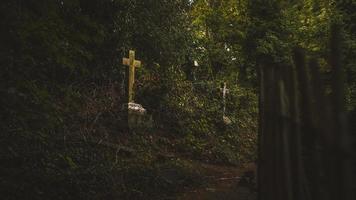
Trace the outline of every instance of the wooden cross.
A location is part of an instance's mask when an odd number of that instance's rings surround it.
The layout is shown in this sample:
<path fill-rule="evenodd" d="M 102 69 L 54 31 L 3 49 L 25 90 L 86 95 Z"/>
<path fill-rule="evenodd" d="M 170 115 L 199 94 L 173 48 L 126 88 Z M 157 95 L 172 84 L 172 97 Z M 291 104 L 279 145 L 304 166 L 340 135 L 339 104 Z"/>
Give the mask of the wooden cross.
<path fill-rule="evenodd" d="M 226 102 L 225 98 L 226 100 L 226 94 L 227 94 L 229 93 L 229 89 L 227 89 L 227 85 L 225 81 L 223 84 L 223 87 L 219 89 L 222 91 L 223 99 L 223 116 L 225 116 L 226 107 L 226 103 L 224 102 Z"/>
<path fill-rule="evenodd" d="M 123 65 L 127 66 L 127 71 L 126 76 L 127 76 L 126 80 L 127 80 L 126 84 L 127 93 L 126 91 L 127 97 L 127 103 L 133 102 L 133 90 L 135 74 L 135 68 L 137 67 L 141 67 L 141 61 L 137 60 L 135 60 L 135 51 L 131 50 L 129 52 L 129 58 L 123 58 Z"/>

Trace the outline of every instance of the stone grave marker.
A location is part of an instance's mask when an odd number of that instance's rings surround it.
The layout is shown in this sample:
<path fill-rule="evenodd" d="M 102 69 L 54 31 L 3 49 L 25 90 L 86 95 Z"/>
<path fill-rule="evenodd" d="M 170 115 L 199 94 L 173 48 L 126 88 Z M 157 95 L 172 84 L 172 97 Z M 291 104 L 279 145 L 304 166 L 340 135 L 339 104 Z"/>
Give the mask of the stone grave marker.
<path fill-rule="evenodd" d="M 134 94 L 135 72 L 135 68 L 141 67 L 141 61 L 135 59 L 135 51 L 131 50 L 129 52 L 129 58 L 123 58 L 123 65 L 126 66 L 126 70 L 125 77 L 126 77 L 125 84 L 125 102 L 123 105 L 122 109 L 124 112 L 124 120 L 127 125 L 128 131 L 145 126 L 147 126 L 148 121 L 150 121 L 150 119 L 148 120 L 146 116 L 146 110 L 143 106 L 139 104 L 134 102 Z"/>

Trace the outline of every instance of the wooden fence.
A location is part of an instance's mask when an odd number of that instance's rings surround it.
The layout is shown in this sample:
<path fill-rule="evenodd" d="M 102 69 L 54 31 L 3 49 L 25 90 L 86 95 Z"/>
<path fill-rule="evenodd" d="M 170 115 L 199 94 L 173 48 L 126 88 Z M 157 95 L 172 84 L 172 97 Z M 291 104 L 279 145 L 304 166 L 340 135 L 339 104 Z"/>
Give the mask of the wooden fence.
<path fill-rule="evenodd" d="M 331 32 L 329 64 L 332 70 L 329 82 L 322 79 L 317 60 L 313 58 L 308 58 L 302 49 L 298 48 L 294 49 L 294 65 L 288 66 L 269 64 L 262 64 L 259 71 L 260 83 L 260 110 L 258 183 L 260 200 L 355 200 L 356 185 L 355 174 L 356 170 L 355 159 L 355 134 L 350 132 L 348 126 L 347 113 L 345 109 L 343 71 L 341 63 L 340 34 L 338 27 L 334 26 Z"/>

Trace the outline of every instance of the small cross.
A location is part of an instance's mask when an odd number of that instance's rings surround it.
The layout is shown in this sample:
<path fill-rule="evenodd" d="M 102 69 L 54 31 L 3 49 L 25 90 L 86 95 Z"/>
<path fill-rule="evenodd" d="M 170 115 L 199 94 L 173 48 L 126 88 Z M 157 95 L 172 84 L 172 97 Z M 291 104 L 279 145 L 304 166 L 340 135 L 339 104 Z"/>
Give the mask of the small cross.
<path fill-rule="evenodd" d="M 227 89 L 227 85 L 225 81 L 223 84 L 223 87 L 219 89 L 222 91 L 223 95 L 223 99 L 225 99 L 227 93 L 228 94 L 229 93 L 229 89 Z"/>
<path fill-rule="evenodd" d="M 225 116 L 226 106 L 225 100 L 226 98 L 226 94 L 230 93 L 229 92 L 229 89 L 227 89 L 227 85 L 225 81 L 223 84 L 223 87 L 219 89 L 222 91 L 223 99 L 223 116 Z"/>
<path fill-rule="evenodd" d="M 135 60 L 135 51 L 131 50 L 129 52 L 129 58 L 123 58 L 123 65 L 128 66 L 128 81 L 127 85 L 128 93 L 128 103 L 132 102 L 133 100 L 133 89 L 135 74 L 135 68 L 137 67 L 141 67 L 141 61 L 137 60 Z"/>

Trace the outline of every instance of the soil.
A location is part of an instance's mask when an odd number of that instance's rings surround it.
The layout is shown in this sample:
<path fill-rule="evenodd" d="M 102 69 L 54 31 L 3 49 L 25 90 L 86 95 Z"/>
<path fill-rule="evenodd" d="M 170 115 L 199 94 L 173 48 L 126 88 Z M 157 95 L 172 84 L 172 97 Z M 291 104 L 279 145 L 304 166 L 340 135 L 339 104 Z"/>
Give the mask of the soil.
<path fill-rule="evenodd" d="M 240 168 L 236 167 L 227 166 L 219 165 L 203 164 L 199 164 L 201 169 L 206 177 L 207 183 L 201 188 L 188 189 L 182 194 L 178 196 L 178 200 L 257 200 L 257 195 L 256 191 L 253 186 L 247 184 L 243 184 L 243 178 L 244 170 Z"/>

